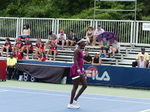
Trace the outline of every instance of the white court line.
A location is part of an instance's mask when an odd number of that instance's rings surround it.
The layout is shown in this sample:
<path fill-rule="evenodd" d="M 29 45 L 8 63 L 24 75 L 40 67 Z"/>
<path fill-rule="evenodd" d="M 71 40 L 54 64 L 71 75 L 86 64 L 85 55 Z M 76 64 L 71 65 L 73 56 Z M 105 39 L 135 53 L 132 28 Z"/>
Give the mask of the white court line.
<path fill-rule="evenodd" d="M 71 93 L 67 91 L 63 91 L 51 90 L 40 89 L 30 88 L 24 88 L 18 87 L 4 86 L 0 86 L 0 87 L 9 88 L 7 87 L 11 88 L 20 89 L 31 90 L 35 90 L 48 91 L 58 92 L 65 93 Z M 82 93 L 88 95 L 102 96 L 106 96 L 120 98 L 130 98 L 144 100 L 150 100 L 150 99 L 142 98 L 131 97 L 121 96 L 105 95 L 98 94 L 86 93 Z"/>
<path fill-rule="evenodd" d="M 122 100 L 109 99 L 103 98 L 96 98 L 92 97 L 94 98 L 89 97 L 85 97 L 81 96 L 81 98 L 85 99 L 96 100 L 110 101 L 117 102 L 130 103 L 141 104 L 145 104 L 150 105 L 150 101 L 149 103 L 141 102 L 132 101 Z M 63 97 L 61 96 L 66 97 L 71 97 L 67 95 L 53 94 L 45 93 L 33 92 L 21 91 L 9 90 L 9 92 L 17 92 L 22 93 L 35 94 L 49 95 L 52 96 L 60 96 Z"/>
<path fill-rule="evenodd" d="M 5 92 L 10 90 L 0 90 L 0 92 Z"/>
<path fill-rule="evenodd" d="M 150 112 L 150 109 L 146 109 L 148 110 L 139 111 L 142 112 Z"/>

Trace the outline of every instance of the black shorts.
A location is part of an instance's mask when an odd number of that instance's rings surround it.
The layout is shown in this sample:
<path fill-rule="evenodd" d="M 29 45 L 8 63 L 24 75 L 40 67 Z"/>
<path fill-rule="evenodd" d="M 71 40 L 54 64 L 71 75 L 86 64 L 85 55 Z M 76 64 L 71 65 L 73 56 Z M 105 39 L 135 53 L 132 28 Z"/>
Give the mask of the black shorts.
<path fill-rule="evenodd" d="M 12 49 L 9 48 L 9 52 L 12 52 Z M 7 51 L 5 47 L 4 50 L 5 53 Z"/>
<path fill-rule="evenodd" d="M 58 44 L 61 45 L 62 45 L 62 41 L 59 41 Z M 64 42 L 64 46 L 66 43 L 67 42 Z"/>
<path fill-rule="evenodd" d="M 109 49 L 110 48 L 103 47 L 101 47 L 100 50 L 106 50 L 107 53 Z"/>
<path fill-rule="evenodd" d="M 34 52 L 30 49 L 29 52 L 30 54 Z M 26 49 L 24 52 L 25 53 L 27 53 Z"/>

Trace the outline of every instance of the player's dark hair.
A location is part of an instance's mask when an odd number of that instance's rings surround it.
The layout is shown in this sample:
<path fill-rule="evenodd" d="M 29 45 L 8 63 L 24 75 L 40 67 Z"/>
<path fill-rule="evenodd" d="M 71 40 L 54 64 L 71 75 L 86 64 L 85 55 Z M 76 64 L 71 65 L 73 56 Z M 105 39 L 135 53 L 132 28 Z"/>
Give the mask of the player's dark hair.
<path fill-rule="evenodd" d="M 7 36 L 6 40 L 9 42 L 10 40 Z"/>

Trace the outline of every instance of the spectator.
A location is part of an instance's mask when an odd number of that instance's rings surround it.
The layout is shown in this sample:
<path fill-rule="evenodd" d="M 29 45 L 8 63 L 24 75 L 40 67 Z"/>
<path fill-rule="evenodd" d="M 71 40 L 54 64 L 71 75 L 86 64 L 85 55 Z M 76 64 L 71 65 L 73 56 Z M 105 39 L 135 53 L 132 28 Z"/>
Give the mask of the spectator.
<path fill-rule="evenodd" d="M 39 50 L 38 53 L 38 59 L 36 60 L 42 61 L 46 61 L 46 57 L 45 53 L 41 50 Z"/>
<path fill-rule="evenodd" d="M 1 50 L 1 54 L 3 57 L 3 52 L 6 52 L 6 56 L 8 56 L 8 53 L 11 52 L 12 52 L 12 46 L 10 42 L 10 39 L 8 38 L 5 39 L 5 44 L 3 46 Z"/>
<path fill-rule="evenodd" d="M 23 60 L 27 58 L 25 56 L 22 50 L 15 50 L 13 53 L 14 53 L 14 57 L 17 58 L 18 60 Z M 18 47 L 18 46 L 17 46 Z M 19 48 L 18 49 L 19 49 Z"/>
<path fill-rule="evenodd" d="M 99 25 L 98 23 L 97 28 L 94 33 L 93 42 L 93 46 L 97 45 L 96 44 L 96 42 L 98 35 L 102 34 L 104 32 L 104 28 L 103 30 L 100 23 Z"/>
<path fill-rule="evenodd" d="M 118 41 L 116 37 L 114 40 L 114 44 L 113 42 L 112 46 L 109 51 L 110 55 L 112 52 L 112 58 L 114 58 L 116 52 L 117 53 L 118 53 L 120 48 L 120 43 L 119 45 Z"/>
<path fill-rule="evenodd" d="M 48 56 L 50 52 L 53 56 L 53 59 L 51 59 L 55 61 L 57 50 L 57 46 L 55 44 L 56 41 L 54 39 L 52 42 L 51 40 L 51 45 L 49 46 L 49 50 L 47 52 L 46 57 L 48 60 Z"/>
<path fill-rule="evenodd" d="M 85 56 L 83 57 L 84 59 L 84 64 L 91 64 L 92 62 L 92 58 L 89 54 L 88 49 L 86 49 L 85 52 Z"/>
<path fill-rule="evenodd" d="M 15 64 L 17 63 L 17 59 L 15 58 L 14 57 L 14 53 L 12 51 L 10 54 L 10 58 L 7 59 L 7 68 L 8 76 L 8 80 L 10 80 L 15 69 Z"/>
<path fill-rule="evenodd" d="M 45 44 L 45 49 L 47 49 L 50 44 L 51 46 L 51 41 L 54 40 L 58 39 L 57 38 L 57 37 L 51 30 L 49 33 L 48 40 Z"/>
<path fill-rule="evenodd" d="M 66 45 L 68 49 L 69 50 L 71 50 L 72 47 L 75 42 L 77 42 L 77 37 L 72 28 L 70 31 L 70 35 L 69 36 L 67 41 L 66 39 Z M 70 46 L 69 45 L 70 43 Z M 69 48 L 70 47 L 70 49 Z"/>
<path fill-rule="evenodd" d="M 19 36 L 16 41 L 14 48 L 13 46 L 13 51 L 22 50 L 23 44 L 21 41 L 21 38 Z"/>
<path fill-rule="evenodd" d="M 146 68 L 146 61 L 144 59 L 144 55 L 142 54 L 141 53 L 140 58 L 137 63 L 138 63 L 138 67 L 141 68 Z"/>
<path fill-rule="evenodd" d="M 63 51 L 66 40 L 66 34 L 64 34 L 64 30 L 60 30 L 60 32 L 57 37 L 59 37 L 57 39 L 57 43 L 60 45 L 62 45 L 61 48 Z"/>
<path fill-rule="evenodd" d="M 100 54 L 101 56 L 103 52 L 104 54 L 104 58 L 106 58 L 106 53 L 108 52 L 110 44 L 108 40 L 107 41 L 107 36 L 103 36 L 103 39 L 100 43 L 100 48 L 101 46 L 100 50 Z"/>
<path fill-rule="evenodd" d="M 25 24 L 23 27 L 22 35 L 20 36 L 19 37 L 23 39 L 28 38 L 30 38 L 30 29 L 28 24 Z"/>
<path fill-rule="evenodd" d="M 28 57 L 29 53 L 33 53 L 33 49 L 34 49 L 32 44 L 29 40 L 29 38 L 25 38 L 25 42 L 22 48 L 22 51 L 26 53 L 26 59 L 28 59 Z"/>
<path fill-rule="evenodd" d="M 146 67 L 148 67 L 149 61 L 149 57 L 148 53 L 145 52 L 145 48 L 143 47 L 142 46 L 141 51 L 138 55 L 137 54 L 136 61 L 132 62 L 132 67 L 136 67 L 138 64 L 137 63 L 139 59 L 140 61 L 140 57 L 142 53 L 144 56 L 144 60 L 146 60 Z"/>
<path fill-rule="evenodd" d="M 92 60 L 92 65 L 101 65 L 102 61 L 100 57 L 99 58 L 99 53 L 95 53 L 95 55 L 93 59 Z"/>
<path fill-rule="evenodd" d="M 35 58 L 37 59 L 38 58 L 38 54 L 39 50 L 42 50 L 44 52 L 45 51 L 44 46 L 45 46 L 44 43 L 41 42 L 41 38 L 37 38 L 36 46 L 35 53 Z"/>
<path fill-rule="evenodd" d="M 87 40 L 86 46 L 87 45 L 93 42 L 94 30 L 93 32 L 94 28 L 91 26 L 90 25 L 87 29 L 88 31 L 86 33 L 86 37 L 85 37 Z"/>

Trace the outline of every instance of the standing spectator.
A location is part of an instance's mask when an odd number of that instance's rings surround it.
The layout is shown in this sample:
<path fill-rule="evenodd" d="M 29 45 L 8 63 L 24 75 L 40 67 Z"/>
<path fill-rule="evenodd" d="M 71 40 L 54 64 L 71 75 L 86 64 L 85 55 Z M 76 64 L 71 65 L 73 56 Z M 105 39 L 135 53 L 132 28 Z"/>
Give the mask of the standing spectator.
<path fill-rule="evenodd" d="M 66 39 L 66 45 L 68 49 L 71 50 L 72 47 L 75 42 L 77 42 L 77 37 L 72 28 L 70 31 L 70 35 L 69 36 L 67 41 Z M 70 47 L 70 49 L 68 48 Z M 70 46 L 69 45 L 70 43 Z"/>
<path fill-rule="evenodd" d="M 38 59 L 36 60 L 42 61 L 46 61 L 46 57 L 45 53 L 41 50 L 39 50 L 38 53 Z"/>
<path fill-rule="evenodd" d="M 100 48 L 101 46 L 100 50 L 100 54 L 101 56 L 103 52 L 104 54 L 104 58 L 106 58 L 106 53 L 108 52 L 110 44 L 108 40 L 107 41 L 107 36 L 103 36 L 103 39 L 100 43 Z"/>
<path fill-rule="evenodd" d="M 66 40 L 66 34 L 64 34 L 64 30 L 60 30 L 60 32 L 57 37 L 57 43 L 60 45 L 62 45 L 61 48 L 63 51 L 64 47 Z"/>
<path fill-rule="evenodd" d="M 112 52 L 112 58 L 114 58 L 116 52 L 117 53 L 118 53 L 120 48 L 120 43 L 119 45 L 118 41 L 116 37 L 114 40 L 114 43 L 113 43 L 111 48 L 110 49 L 109 53 L 111 54 Z"/>
<path fill-rule="evenodd" d="M 98 23 L 97 28 L 94 33 L 93 42 L 93 46 L 95 46 L 97 38 L 97 36 L 103 33 L 104 32 L 104 28 L 103 30 L 100 23 L 99 25 Z"/>
<path fill-rule="evenodd" d="M 10 54 L 10 58 L 7 58 L 7 68 L 8 76 L 8 80 L 10 80 L 15 69 L 15 64 L 17 63 L 17 59 L 15 58 L 14 57 L 14 53 L 12 51 Z"/>
<path fill-rule="evenodd" d="M 132 67 L 136 67 L 138 64 L 137 63 L 139 59 L 140 61 L 140 57 L 142 53 L 144 56 L 144 60 L 146 60 L 146 67 L 148 67 L 149 61 L 149 57 L 148 53 L 145 52 L 145 48 L 143 47 L 142 46 L 141 51 L 138 55 L 137 54 L 136 61 L 132 62 Z"/>
<path fill-rule="evenodd" d="M 28 57 L 29 53 L 33 53 L 33 46 L 31 42 L 30 43 L 29 38 L 25 38 L 25 42 L 23 48 L 22 46 L 22 51 L 26 53 L 26 59 L 28 59 Z"/>
<path fill-rule="evenodd" d="M 141 68 L 146 68 L 146 61 L 144 59 L 144 55 L 142 54 L 141 53 L 140 58 L 137 63 L 138 63 L 138 67 Z"/>
<path fill-rule="evenodd" d="M 91 64 L 92 62 L 92 58 L 89 54 L 88 49 L 86 49 L 85 52 L 85 56 L 83 57 L 84 61 L 84 64 Z"/>
<path fill-rule="evenodd" d="M 22 50 L 23 44 L 21 41 L 21 38 L 19 36 L 16 41 L 14 48 L 13 46 L 13 51 Z"/>
<path fill-rule="evenodd" d="M 47 52 L 46 57 L 48 60 L 48 56 L 50 52 L 53 56 L 53 59 L 51 59 L 55 61 L 57 50 L 57 46 L 55 44 L 55 40 L 53 40 L 52 42 L 51 40 L 51 45 L 49 46 L 49 50 Z"/>
<path fill-rule="evenodd" d="M 30 38 L 30 29 L 28 24 L 25 24 L 23 27 L 22 35 L 20 36 L 19 37 L 23 39 L 28 38 Z"/>
<path fill-rule="evenodd" d="M 45 51 L 44 47 L 44 43 L 41 42 L 41 38 L 37 38 L 36 46 L 35 53 L 35 58 L 38 58 L 38 54 L 39 50 L 42 50 L 44 52 Z"/>
<path fill-rule="evenodd" d="M 8 53 L 11 52 L 12 52 L 12 46 L 10 42 L 10 39 L 8 38 L 5 39 L 5 44 L 3 46 L 1 50 L 1 54 L 3 57 L 3 52 L 6 52 L 6 56 L 8 56 Z"/>
<path fill-rule="evenodd" d="M 87 29 L 88 31 L 86 33 L 86 37 L 87 41 L 86 45 L 87 45 L 93 42 L 94 30 L 95 29 L 91 26 L 90 25 Z"/>
<path fill-rule="evenodd" d="M 100 57 L 99 58 L 99 53 L 95 53 L 95 55 L 93 59 L 92 60 L 92 65 L 101 65 L 102 61 Z"/>
<path fill-rule="evenodd" d="M 54 40 L 56 41 L 57 37 L 53 32 L 54 31 L 50 31 L 49 33 L 48 40 L 45 44 L 45 49 L 47 49 L 50 44 L 51 46 L 51 41 Z"/>

